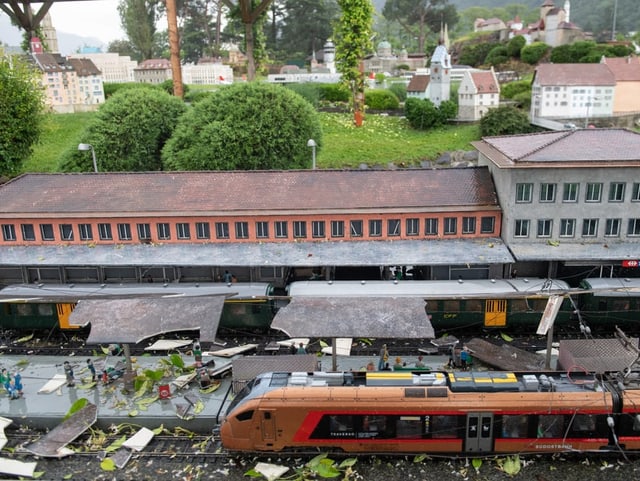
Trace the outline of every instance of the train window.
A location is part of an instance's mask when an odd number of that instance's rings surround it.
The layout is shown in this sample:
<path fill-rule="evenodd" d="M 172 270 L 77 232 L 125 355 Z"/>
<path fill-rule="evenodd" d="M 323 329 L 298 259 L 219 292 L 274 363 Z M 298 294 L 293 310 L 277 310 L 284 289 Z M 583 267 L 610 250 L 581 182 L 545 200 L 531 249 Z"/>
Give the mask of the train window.
<path fill-rule="evenodd" d="M 574 435 L 584 435 L 590 433 L 595 433 L 596 429 L 596 423 L 597 417 L 594 415 L 578 414 L 573 417 L 570 429 Z"/>
<path fill-rule="evenodd" d="M 453 438 L 458 437 L 458 433 L 459 425 L 457 416 L 443 415 L 434 415 L 431 420 L 432 438 Z"/>
<path fill-rule="evenodd" d="M 390 437 L 387 431 L 387 416 L 363 415 L 361 421 L 360 431 L 358 435 L 359 438 Z"/>
<path fill-rule="evenodd" d="M 248 421 L 252 419 L 254 412 L 254 410 L 247 410 L 239 413 L 234 417 L 239 421 Z"/>
<path fill-rule="evenodd" d="M 33 313 L 31 304 L 16 304 L 16 313 L 20 316 L 29 316 Z"/>
<path fill-rule="evenodd" d="M 628 311 L 630 308 L 630 301 L 627 299 L 612 299 L 611 302 L 611 310 L 616 311 Z"/>
<path fill-rule="evenodd" d="M 38 304 L 37 309 L 39 315 L 51 316 L 54 313 L 53 308 L 53 304 Z"/>
<path fill-rule="evenodd" d="M 525 312 L 529 310 L 529 306 L 526 299 L 511 299 L 509 302 L 510 307 L 509 312 L 513 313 L 518 312 Z"/>
<path fill-rule="evenodd" d="M 564 415 L 540 415 L 538 420 L 537 435 L 538 438 L 558 438 L 563 436 L 564 432 Z"/>
<path fill-rule="evenodd" d="M 483 312 L 484 310 L 484 301 L 480 299 L 469 299 L 465 301 L 465 311 L 478 312 Z"/>
<path fill-rule="evenodd" d="M 504 415 L 502 418 L 502 437 L 507 438 L 519 438 L 528 437 L 528 417 L 525 415 Z"/>
<path fill-rule="evenodd" d="M 400 416 L 396 422 L 396 437 L 405 439 L 410 438 L 421 438 L 424 432 L 428 432 L 429 422 L 429 416 L 425 416 L 425 423 L 421 416 Z M 425 429 L 423 432 L 423 425 Z"/>
<path fill-rule="evenodd" d="M 329 431 L 330 437 L 355 437 L 354 422 L 353 416 L 349 415 L 331 415 L 329 418 Z"/>
<path fill-rule="evenodd" d="M 442 301 L 442 310 L 446 312 L 460 312 L 461 310 L 461 302 L 458 300 L 446 300 Z"/>

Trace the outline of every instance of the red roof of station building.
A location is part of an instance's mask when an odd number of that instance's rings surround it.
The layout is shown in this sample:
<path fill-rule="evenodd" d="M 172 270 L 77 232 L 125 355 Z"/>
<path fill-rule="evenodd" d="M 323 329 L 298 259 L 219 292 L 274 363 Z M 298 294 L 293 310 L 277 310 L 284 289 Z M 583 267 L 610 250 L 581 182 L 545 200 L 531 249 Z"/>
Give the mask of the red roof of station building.
<path fill-rule="evenodd" d="M 541 64 L 536 67 L 534 78 L 534 83 L 544 86 L 561 86 L 578 85 L 601 86 L 615 86 L 616 82 L 614 75 L 606 64 L 596 64 L 570 63 L 568 64 Z"/>
<path fill-rule="evenodd" d="M 634 56 L 625 57 L 603 58 L 601 63 L 606 64 L 612 72 L 617 82 L 624 81 L 640 81 L 640 58 Z"/>
<path fill-rule="evenodd" d="M 37 214 L 84 215 L 95 213 L 159 213 L 168 215 L 253 213 L 258 214 L 280 213 L 347 212 L 367 210 L 373 211 L 431 209 L 449 206 L 463 207 L 476 206 L 498 208 L 497 196 L 488 168 L 474 168 L 412 169 L 398 170 L 344 170 L 237 171 L 61 174 L 26 174 L 14 179 L 0 187 L 0 217 Z"/>

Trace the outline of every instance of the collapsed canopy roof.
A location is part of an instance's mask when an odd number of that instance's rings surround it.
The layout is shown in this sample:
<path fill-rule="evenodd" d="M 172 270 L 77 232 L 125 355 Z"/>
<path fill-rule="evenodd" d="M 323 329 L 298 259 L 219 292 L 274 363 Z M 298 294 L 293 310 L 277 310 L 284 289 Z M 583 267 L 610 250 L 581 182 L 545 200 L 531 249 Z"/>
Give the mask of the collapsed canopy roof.
<path fill-rule="evenodd" d="M 91 324 L 90 334 L 87 340 L 87 344 L 128 343 L 138 343 L 149 337 L 170 332 L 189 330 L 200 330 L 200 340 L 206 342 L 214 342 L 226 296 L 200 296 L 202 297 L 146 298 L 134 298 L 111 300 L 80 300 L 70 316 L 70 324 L 84 326 Z"/>
<path fill-rule="evenodd" d="M 410 338 L 435 338 L 434 330 L 427 316 L 424 299 L 416 297 L 373 298 L 359 297 L 301 297 L 292 297 L 290 303 L 278 311 L 272 323 L 272 328 L 281 330 L 291 337 L 328 337 L 332 338 L 347 337 Z"/>

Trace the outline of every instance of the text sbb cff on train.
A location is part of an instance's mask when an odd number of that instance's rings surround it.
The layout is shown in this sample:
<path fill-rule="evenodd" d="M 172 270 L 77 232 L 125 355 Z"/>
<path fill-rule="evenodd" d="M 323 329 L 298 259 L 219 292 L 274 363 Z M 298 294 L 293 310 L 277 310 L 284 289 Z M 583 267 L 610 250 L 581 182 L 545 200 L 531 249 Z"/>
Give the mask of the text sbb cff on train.
<path fill-rule="evenodd" d="M 428 453 L 441 455 L 624 451 L 632 452 L 640 450 L 640 387 L 638 373 L 631 373 L 625 378 L 617 374 L 601 375 L 579 372 L 564 373 L 462 372 L 382 372 L 365 372 L 265 373 L 250 381 L 234 398 L 220 427 L 220 435 L 224 448 L 234 451 L 280 451 L 309 448 L 334 449 L 356 453 Z"/>
<path fill-rule="evenodd" d="M 0 291 L 0 329 L 48 329 L 55 327 L 75 329 L 68 321 L 69 315 L 79 300 L 88 299 L 158 296 L 177 296 L 227 295 L 219 327 L 237 329 L 268 329 L 278 309 L 286 304 L 290 298 L 299 297 L 420 297 L 425 299 L 425 313 L 437 333 L 455 329 L 476 328 L 535 332 L 550 296 L 554 294 L 565 296 L 554 323 L 556 327 L 579 331 L 580 323 L 586 323 L 593 330 L 603 329 L 611 333 L 616 326 L 632 332 L 640 332 L 640 279 L 592 278 L 583 280 L 578 288 L 573 289 L 564 281 L 539 278 L 518 278 L 512 279 L 449 280 L 333 281 L 316 280 L 291 282 L 287 287 L 286 296 L 274 296 L 274 286 L 269 283 L 166 283 L 80 284 L 71 285 L 47 284 L 10 285 Z"/>
<path fill-rule="evenodd" d="M 274 317 L 273 286 L 269 283 L 134 283 L 112 284 L 33 284 L 11 285 L 0 290 L 0 327 L 6 329 L 49 329 L 55 327 L 63 329 L 76 329 L 80 327 L 69 324 L 69 317 L 77 303 L 85 299 L 116 299 L 142 297 L 177 297 L 226 296 L 220 322 L 220 327 L 233 327 L 243 326 L 249 328 L 268 329 Z"/>

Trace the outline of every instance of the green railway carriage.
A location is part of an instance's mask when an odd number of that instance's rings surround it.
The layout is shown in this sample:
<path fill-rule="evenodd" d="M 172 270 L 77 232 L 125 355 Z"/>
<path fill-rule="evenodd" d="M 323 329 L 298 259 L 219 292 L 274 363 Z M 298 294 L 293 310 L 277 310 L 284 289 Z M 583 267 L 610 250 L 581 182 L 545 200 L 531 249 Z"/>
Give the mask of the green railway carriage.
<path fill-rule="evenodd" d="M 192 297 L 221 295 L 226 296 L 219 327 L 235 328 L 268 329 L 275 314 L 273 299 L 273 286 L 269 283 L 160 283 L 86 284 L 40 284 L 9 285 L 0 291 L 0 329 L 33 330 L 59 328 L 63 330 L 76 330 L 80 328 L 69 323 L 69 317 L 78 301 L 85 299 L 110 299 L 144 297 L 173 297 L 177 296 Z"/>

